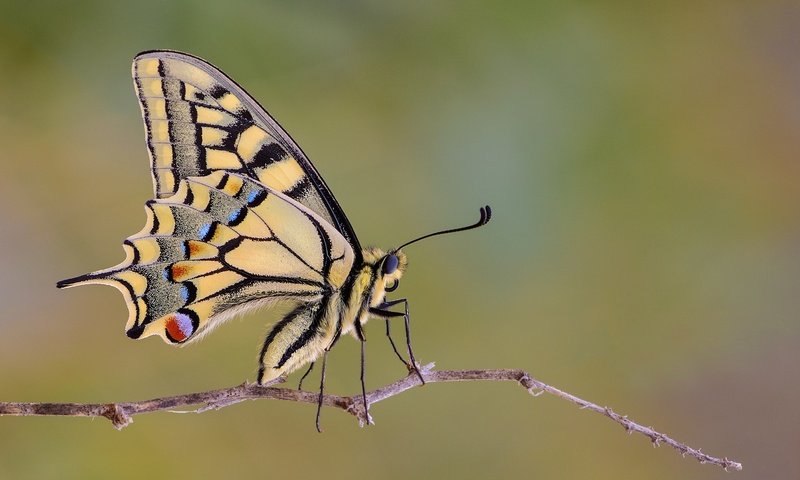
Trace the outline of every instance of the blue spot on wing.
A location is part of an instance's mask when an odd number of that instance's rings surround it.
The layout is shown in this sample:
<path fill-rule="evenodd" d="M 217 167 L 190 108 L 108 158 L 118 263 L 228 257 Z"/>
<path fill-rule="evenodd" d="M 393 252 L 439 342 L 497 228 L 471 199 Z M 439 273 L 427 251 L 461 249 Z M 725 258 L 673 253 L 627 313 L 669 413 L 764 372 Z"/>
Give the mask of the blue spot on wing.
<path fill-rule="evenodd" d="M 247 210 L 244 206 L 232 212 L 231 212 L 228 218 L 229 225 L 235 226 L 241 223 L 246 215 Z"/>
<path fill-rule="evenodd" d="M 267 196 L 267 191 L 260 189 L 254 190 L 250 192 L 247 198 L 247 204 L 252 207 L 260 205 L 264 200 Z"/>
<path fill-rule="evenodd" d="M 184 304 L 188 304 L 193 302 L 196 300 L 197 292 L 197 288 L 194 283 L 190 282 L 186 282 L 181 285 L 179 292 Z"/>
<path fill-rule="evenodd" d="M 189 337 L 193 333 L 194 329 L 191 318 L 187 315 L 183 313 L 175 313 L 175 322 L 177 323 L 178 327 L 185 337 Z"/>
<path fill-rule="evenodd" d="M 205 224 L 200 227 L 200 228 L 198 232 L 199 237 L 203 240 L 208 240 L 207 236 L 208 236 L 211 230 L 211 224 Z"/>

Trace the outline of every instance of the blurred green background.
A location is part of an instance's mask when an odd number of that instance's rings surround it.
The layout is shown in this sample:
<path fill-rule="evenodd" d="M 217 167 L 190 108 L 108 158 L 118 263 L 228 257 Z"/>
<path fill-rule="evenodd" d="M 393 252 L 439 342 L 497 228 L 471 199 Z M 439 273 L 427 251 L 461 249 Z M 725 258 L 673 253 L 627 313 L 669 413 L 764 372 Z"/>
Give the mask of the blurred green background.
<path fill-rule="evenodd" d="M 141 121 L 128 69 L 138 51 L 160 48 L 188 51 L 218 65 L 259 99 L 299 142 L 333 189 L 364 243 L 389 247 L 431 230 L 471 222 L 481 204 L 492 204 L 496 218 L 487 228 L 409 247 L 410 267 L 398 292 L 412 300 L 415 350 L 420 360 L 446 368 L 524 368 L 543 381 L 616 410 L 704 451 L 744 462 L 744 473 L 727 473 L 625 433 L 609 420 L 552 397 L 531 398 L 514 384 L 437 384 L 414 390 L 372 407 L 377 425 L 363 429 L 341 411 L 323 411 L 324 435 L 315 433 L 313 406 L 279 402 L 252 402 L 201 415 L 148 414 L 120 433 L 105 420 L 0 417 L 0 478 L 8 478 L 418 478 L 799 478 L 800 328 L 798 324 L 800 247 L 800 10 L 796 2 L 700 1 L 656 5 L 633 2 L 389 2 L 367 1 L 323 2 L 77 2 L 4 0 L 0 5 L 0 199 L 4 206 L 0 246 L 0 401 L 125 401 L 223 387 L 254 379 L 258 349 L 268 326 L 280 313 L 263 311 L 231 322 L 199 344 L 177 350 L 155 339 L 132 342 L 122 333 L 127 314 L 121 296 L 110 287 L 56 291 L 56 281 L 121 261 L 121 241 L 144 225 L 143 203 L 152 195 Z M 377 387 L 403 375 L 377 322 L 368 325 L 368 387 Z M 329 390 L 343 395 L 358 391 L 358 343 L 346 337 L 329 357 Z"/>

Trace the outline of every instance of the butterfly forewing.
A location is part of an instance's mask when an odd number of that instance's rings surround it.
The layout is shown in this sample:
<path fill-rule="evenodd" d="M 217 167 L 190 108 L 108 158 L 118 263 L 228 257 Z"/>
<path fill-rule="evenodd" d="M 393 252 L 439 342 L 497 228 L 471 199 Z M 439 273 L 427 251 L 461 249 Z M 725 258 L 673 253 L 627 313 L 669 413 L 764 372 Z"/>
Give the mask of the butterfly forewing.
<path fill-rule="evenodd" d="M 165 198 L 174 195 L 183 179 L 221 170 L 238 173 L 257 180 L 266 186 L 297 201 L 320 216 L 340 232 L 359 256 L 361 248 L 350 224 L 322 179 L 297 145 L 263 108 L 232 80 L 213 66 L 195 57 L 175 52 L 158 51 L 142 53 L 133 62 L 133 77 L 143 114 L 156 198 Z"/>
<path fill-rule="evenodd" d="M 198 337 L 225 318 L 278 299 L 290 299 L 310 303 L 341 287 L 353 265 L 354 252 L 343 236 L 316 213 L 281 193 L 244 175 L 220 171 L 199 177 L 180 179 L 173 195 L 148 202 L 146 206 L 148 217 L 145 228 L 124 242 L 127 257 L 123 263 L 113 268 L 62 282 L 61 287 L 82 283 L 102 283 L 114 286 L 122 291 L 129 309 L 128 335 L 135 338 L 156 334 L 173 343 L 181 343 Z"/>

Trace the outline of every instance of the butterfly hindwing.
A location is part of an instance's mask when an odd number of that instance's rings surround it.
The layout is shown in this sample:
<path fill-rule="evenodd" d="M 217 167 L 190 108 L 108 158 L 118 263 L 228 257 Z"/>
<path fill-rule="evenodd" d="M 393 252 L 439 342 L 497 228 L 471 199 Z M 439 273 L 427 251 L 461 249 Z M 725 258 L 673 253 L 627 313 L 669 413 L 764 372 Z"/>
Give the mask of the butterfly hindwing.
<path fill-rule="evenodd" d="M 325 183 L 297 144 L 255 100 L 225 74 L 201 59 L 177 52 L 155 51 L 142 53 L 133 60 L 133 77 L 143 114 L 156 198 L 164 198 L 176 193 L 182 179 L 222 170 L 239 173 L 259 181 L 266 186 L 297 201 L 316 213 L 338 230 L 350 244 L 358 256 L 361 250 L 352 227 Z"/>
<path fill-rule="evenodd" d="M 345 238 L 317 214 L 283 194 L 243 175 L 219 171 L 200 177 L 188 177 L 181 180 L 172 196 L 146 203 L 147 218 L 146 227 L 123 242 L 127 257 L 119 266 L 59 283 L 62 287 L 85 283 L 101 283 L 116 286 L 123 294 L 130 311 L 126 329 L 129 336 L 137 338 L 156 334 L 173 343 L 181 343 L 198 337 L 224 319 L 278 299 L 291 299 L 304 303 L 313 302 L 341 286 L 352 268 L 354 253 Z"/>

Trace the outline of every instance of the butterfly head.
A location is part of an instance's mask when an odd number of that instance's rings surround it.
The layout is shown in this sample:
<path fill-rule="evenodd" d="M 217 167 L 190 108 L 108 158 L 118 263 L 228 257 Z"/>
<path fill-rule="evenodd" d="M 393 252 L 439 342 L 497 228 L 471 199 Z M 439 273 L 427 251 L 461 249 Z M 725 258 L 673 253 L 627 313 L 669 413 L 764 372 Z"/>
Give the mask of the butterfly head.
<path fill-rule="evenodd" d="M 363 251 L 365 263 L 372 266 L 376 280 L 375 285 L 379 287 L 382 291 L 389 292 L 393 291 L 398 287 L 400 278 L 401 278 L 407 266 L 407 260 L 406 256 L 403 252 L 396 250 L 391 250 L 387 252 L 377 248 L 368 248 Z"/>
<path fill-rule="evenodd" d="M 399 280 L 402 276 L 407 266 L 407 258 L 402 251 L 391 251 L 383 257 L 381 268 L 381 276 L 384 286 L 385 291 L 390 292 L 394 291 L 399 286 Z"/>

